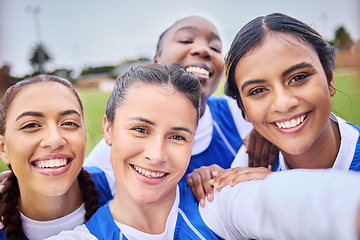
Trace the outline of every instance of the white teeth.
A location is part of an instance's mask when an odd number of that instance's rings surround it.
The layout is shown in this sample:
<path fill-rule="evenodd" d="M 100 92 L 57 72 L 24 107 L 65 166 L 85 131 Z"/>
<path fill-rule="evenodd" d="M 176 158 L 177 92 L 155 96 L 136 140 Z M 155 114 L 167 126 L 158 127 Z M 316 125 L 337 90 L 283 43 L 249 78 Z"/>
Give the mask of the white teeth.
<path fill-rule="evenodd" d="M 279 128 L 288 128 L 286 129 L 296 127 L 298 125 L 303 122 L 306 116 L 307 115 L 303 115 L 299 117 L 298 117 L 295 119 L 293 119 L 289 121 L 280 122 L 276 122 L 275 125 Z"/>
<path fill-rule="evenodd" d="M 52 168 L 61 167 L 66 165 L 68 160 L 66 159 L 53 159 L 49 160 L 39 161 L 35 162 L 35 165 L 39 168 Z"/>
<path fill-rule="evenodd" d="M 164 176 L 166 174 L 164 173 L 156 172 L 152 172 L 141 168 L 134 165 L 133 164 L 134 169 L 139 173 L 144 176 L 150 178 L 160 178 Z"/>
<path fill-rule="evenodd" d="M 208 77 L 209 75 L 209 71 L 203 68 L 192 66 L 185 69 L 187 70 L 185 71 L 195 73 L 197 74 L 204 75 Z"/>

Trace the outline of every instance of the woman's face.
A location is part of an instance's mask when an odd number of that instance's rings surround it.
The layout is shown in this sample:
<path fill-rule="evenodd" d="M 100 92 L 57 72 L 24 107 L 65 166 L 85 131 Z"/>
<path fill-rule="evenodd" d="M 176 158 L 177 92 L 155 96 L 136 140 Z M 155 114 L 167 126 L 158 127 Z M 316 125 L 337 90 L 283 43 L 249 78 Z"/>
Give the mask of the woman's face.
<path fill-rule="evenodd" d="M 280 33 L 267 35 L 260 45 L 246 54 L 238 63 L 235 70 L 235 79 L 243 103 L 246 116 L 260 134 L 287 153 L 295 155 L 305 153 L 314 143 L 325 144 L 326 137 L 332 130 L 330 125 L 331 97 L 336 93 L 331 71 L 329 74 L 330 78 L 330 85 L 316 52 L 310 45 L 298 40 L 289 34 Z"/>
<path fill-rule="evenodd" d="M 124 104 L 116 108 L 114 122 L 110 125 L 104 116 L 103 131 L 106 142 L 112 145 L 111 160 L 116 180 L 116 191 L 118 195 L 125 199 L 129 198 L 134 202 L 142 204 L 150 204 L 168 200 L 175 197 L 177 183 L 186 171 L 191 155 L 192 146 L 197 123 L 197 112 L 194 106 L 183 94 L 176 91 L 172 87 L 140 83 L 135 86 L 131 86 L 127 91 Z"/>
<path fill-rule="evenodd" d="M 202 88 L 201 98 L 206 104 L 207 99 L 216 89 L 224 71 L 224 61 L 221 53 L 222 49 L 222 44 L 217 30 L 208 20 L 198 17 L 191 17 L 180 21 L 170 29 L 168 31 L 165 35 L 162 42 L 160 56 L 155 60 L 158 62 L 177 63 L 186 68 L 186 70 L 195 74 L 199 78 Z"/>
<path fill-rule="evenodd" d="M 26 86 L 18 92 L 11 104 L 7 113 L 5 135 L 0 137 L 0 152 L 2 160 L 7 164 L 11 164 L 13 171 L 18 179 L 20 189 L 22 196 L 31 195 L 60 196 L 68 191 L 75 181 L 82 167 L 85 150 L 85 132 L 81 107 L 76 97 L 71 90 L 59 83 L 51 82 L 42 82 Z"/>

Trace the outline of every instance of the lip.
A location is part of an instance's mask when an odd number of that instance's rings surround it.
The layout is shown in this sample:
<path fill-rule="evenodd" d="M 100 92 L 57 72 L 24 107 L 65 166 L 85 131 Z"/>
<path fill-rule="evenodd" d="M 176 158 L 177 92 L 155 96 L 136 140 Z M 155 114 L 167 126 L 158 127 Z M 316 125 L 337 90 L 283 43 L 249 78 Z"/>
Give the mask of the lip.
<path fill-rule="evenodd" d="M 304 128 L 305 125 L 307 124 L 311 111 L 310 112 L 306 112 L 298 114 L 288 118 L 283 118 L 283 119 L 271 122 L 271 123 L 279 132 L 287 134 L 293 134 L 299 131 Z M 288 128 L 280 128 L 275 124 L 277 123 L 294 120 L 304 115 L 305 116 L 304 120 L 301 123 L 294 127 Z"/>
<path fill-rule="evenodd" d="M 55 153 L 57 154 L 51 154 L 43 155 L 37 158 L 31 162 L 31 165 L 33 169 L 43 175 L 47 176 L 51 176 L 51 177 L 63 175 L 65 173 L 70 169 L 72 162 L 74 158 L 71 156 L 67 154 L 59 153 Z M 51 160 L 58 160 L 56 159 L 62 160 L 66 159 L 67 161 L 66 165 L 65 166 L 53 167 L 49 167 L 41 168 L 37 166 L 39 162 L 43 162 Z"/>
<path fill-rule="evenodd" d="M 145 168 L 138 165 L 132 164 L 130 164 L 130 167 L 135 174 L 136 177 L 141 181 L 147 184 L 154 185 L 158 184 L 162 182 L 166 179 L 169 174 L 169 173 L 161 171 Z M 150 178 L 145 176 L 137 171 L 135 168 L 140 168 L 144 171 L 146 171 L 155 173 L 164 174 L 164 175 L 160 177 Z"/>

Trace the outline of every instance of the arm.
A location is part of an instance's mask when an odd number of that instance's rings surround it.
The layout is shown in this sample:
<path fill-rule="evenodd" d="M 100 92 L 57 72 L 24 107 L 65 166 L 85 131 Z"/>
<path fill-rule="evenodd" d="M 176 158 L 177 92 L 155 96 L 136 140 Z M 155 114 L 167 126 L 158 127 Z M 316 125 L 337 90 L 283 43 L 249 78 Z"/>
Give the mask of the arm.
<path fill-rule="evenodd" d="M 249 160 L 248 167 L 265 167 L 271 170 L 274 166 L 276 162 L 279 150 L 276 146 L 264 138 L 254 129 L 253 129 L 246 138 L 245 138 L 243 142 L 246 147 L 248 155 Z"/>
<path fill-rule="evenodd" d="M 265 180 L 244 182 L 232 187 L 225 187 L 221 192 L 215 191 L 215 197 L 213 201 L 206 204 L 204 208 L 199 208 L 202 216 L 207 225 L 219 235 L 228 239 L 244 238 L 271 239 L 358 239 L 360 192 L 357 188 L 360 184 L 360 174 L 339 172 L 327 170 L 290 170 L 269 175 Z M 220 227 L 214 225 L 214 219 L 220 219 L 224 222 Z"/>

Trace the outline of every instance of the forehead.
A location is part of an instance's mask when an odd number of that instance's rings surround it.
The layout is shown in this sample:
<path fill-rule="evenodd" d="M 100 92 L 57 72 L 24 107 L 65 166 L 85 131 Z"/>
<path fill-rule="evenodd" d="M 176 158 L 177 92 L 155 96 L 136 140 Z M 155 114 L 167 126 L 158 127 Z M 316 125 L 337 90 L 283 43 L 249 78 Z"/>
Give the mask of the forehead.
<path fill-rule="evenodd" d="M 207 20 L 203 18 L 199 17 L 190 17 L 181 20 L 174 24 L 168 31 L 166 35 L 171 35 L 182 30 L 190 30 L 202 32 L 208 32 L 218 37 L 218 31 L 214 25 Z"/>
<path fill-rule="evenodd" d="M 129 115 L 141 115 L 150 119 L 157 119 L 161 122 L 172 118 L 171 122 L 184 123 L 193 122 L 188 119 L 194 119 L 196 123 L 197 115 L 197 111 L 190 100 L 185 95 L 185 94 L 178 91 L 171 86 L 167 85 L 154 85 L 143 83 L 140 83 L 130 86 L 125 97 L 125 103 L 118 106 L 116 111 L 116 115 L 126 118 Z"/>
<path fill-rule="evenodd" d="M 285 68 L 289 65 L 291 65 L 302 62 L 308 62 L 317 65 L 321 65 L 320 60 L 314 47 L 305 41 L 287 33 L 280 33 L 276 32 L 267 34 L 258 45 L 251 49 L 247 51 L 244 55 L 239 61 L 236 67 L 236 72 L 241 71 L 246 71 L 250 67 L 259 69 L 260 68 L 264 69 L 271 68 L 275 65 L 279 65 Z M 244 65 L 251 64 L 248 66 Z"/>
<path fill-rule="evenodd" d="M 31 111 L 41 110 L 47 108 L 54 110 L 59 109 L 77 109 L 81 114 L 81 107 L 79 102 L 72 90 L 60 83 L 54 82 L 40 82 L 39 83 L 35 83 L 26 86 L 17 93 L 10 106 L 9 110 L 9 114 L 16 109 L 20 111 L 27 110 L 33 110 Z"/>

